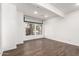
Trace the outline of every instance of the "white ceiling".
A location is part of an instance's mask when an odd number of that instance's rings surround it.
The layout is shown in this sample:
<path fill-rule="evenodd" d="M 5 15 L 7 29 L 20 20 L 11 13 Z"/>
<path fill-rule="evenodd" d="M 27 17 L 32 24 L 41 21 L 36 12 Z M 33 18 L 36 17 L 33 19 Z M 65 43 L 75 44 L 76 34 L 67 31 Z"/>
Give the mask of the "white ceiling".
<path fill-rule="evenodd" d="M 45 9 L 45 8 L 35 4 L 36 3 L 15 3 L 15 5 L 16 5 L 18 10 L 21 11 L 26 15 L 38 18 L 43 19 L 47 19 L 58 16 L 58 15 L 54 13 L 49 10 Z M 67 14 L 77 10 L 79 10 L 79 5 L 75 5 L 75 3 L 50 3 L 51 6 L 54 6 L 65 14 Z M 39 14 L 34 14 L 34 11 L 37 11 L 38 13 Z M 45 15 L 49 16 L 46 18 L 43 16 Z"/>
<path fill-rule="evenodd" d="M 21 11 L 26 15 L 38 18 L 43 19 L 48 19 L 49 18 L 59 16 L 57 15 L 54 13 L 53 13 L 50 11 L 42 7 L 32 3 L 18 3 L 14 5 L 18 6 L 17 7 L 19 11 Z M 38 13 L 39 14 L 34 14 L 34 11 L 37 11 Z M 45 18 L 44 15 L 45 15 L 49 16 Z"/>
<path fill-rule="evenodd" d="M 79 10 L 79 5 L 76 5 L 76 3 L 51 3 L 51 5 L 52 5 L 59 9 L 63 12 L 65 13 L 63 14 L 67 14 L 77 10 Z"/>

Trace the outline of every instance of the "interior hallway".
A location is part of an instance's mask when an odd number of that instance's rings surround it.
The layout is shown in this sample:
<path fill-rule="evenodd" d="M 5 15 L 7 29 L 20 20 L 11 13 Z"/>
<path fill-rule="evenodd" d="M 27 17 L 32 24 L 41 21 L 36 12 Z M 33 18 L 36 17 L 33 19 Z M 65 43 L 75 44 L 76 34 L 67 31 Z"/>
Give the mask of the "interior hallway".
<path fill-rule="evenodd" d="M 18 45 L 17 49 L 12 50 L 4 52 L 3 55 L 4 56 L 79 56 L 79 47 L 77 46 L 71 45 L 69 44 L 56 41 L 44 38 L 39 38 L 41 39 L 30 40 L 23 43 L 25 44 L 22 44 Z"/>

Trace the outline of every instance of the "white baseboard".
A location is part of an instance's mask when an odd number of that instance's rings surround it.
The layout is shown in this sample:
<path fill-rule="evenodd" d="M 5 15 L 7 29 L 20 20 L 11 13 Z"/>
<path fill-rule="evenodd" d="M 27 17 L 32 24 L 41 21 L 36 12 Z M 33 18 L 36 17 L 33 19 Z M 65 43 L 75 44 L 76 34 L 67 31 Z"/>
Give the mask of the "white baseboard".
<path fill-rule="evenodd" d="M 14 49 L 18 48 L 16 47 L 18 46 L 13 46 L 9 48 L 2 48 L 3 53 L 5 51 L 6 51 Z"/>
<path fill-rule="evenodd" d="M 22 44 L 24 43 L 24 41 L 20 42 L 19 42 L 15 45 Z"/>
<path fill-rule="evenodd" d="M 3 52 L 4 51 L 0 51 L 0 56 L 2 56 Z"/>
<path fill-rule="evenodd" d="M 65 43 L 77 46 L 79 46 L 79 43 L 77 42 L 69 41 L 59 38 L 53 38 L 45 37 L 51 40 L 54 40 Z"/>

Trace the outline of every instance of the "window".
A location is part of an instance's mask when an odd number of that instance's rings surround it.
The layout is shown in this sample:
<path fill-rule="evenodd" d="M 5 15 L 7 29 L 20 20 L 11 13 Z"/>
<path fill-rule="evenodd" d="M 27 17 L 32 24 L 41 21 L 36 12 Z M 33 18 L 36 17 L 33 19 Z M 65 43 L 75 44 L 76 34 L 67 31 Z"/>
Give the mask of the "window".
<path fill-rule="evenodd" d="M 41 35 L 42 33 L 42 24 L 40 23 L 36 23 L 26 22 L 26 26 L 25 31 L 26 31 L 26 35 Z"/>

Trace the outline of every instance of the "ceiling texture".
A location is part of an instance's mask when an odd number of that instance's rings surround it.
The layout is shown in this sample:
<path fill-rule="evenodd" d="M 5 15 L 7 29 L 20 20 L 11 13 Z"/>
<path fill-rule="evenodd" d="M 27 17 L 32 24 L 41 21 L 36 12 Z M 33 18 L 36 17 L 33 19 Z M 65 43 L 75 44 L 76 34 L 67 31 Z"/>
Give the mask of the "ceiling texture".
<path fill-rule="evenodd" d="M 59 15 L 55 14 L 57 13 L 52 12 L 49 10 L 36 4 L 37 3 L 15 3 L 16 6 L 18 10 L 23 12 L 24 14 L 29 16 L 38 18 L 43 19 L 48 19 L 54 17 L 59 17 Z M 48 3 L 52 6 L 51 7 L 53 6 L 64 13 L 65 14 L 67 14 L 77 10 L 79 10 L 79 6 L 77 5 L 74 4 L 76 3 Z M 37 11 L 38 13 L 39 14 L 34 14 L 34 11 Z M 44 17 L 46 15 L 49 17 Z"/>
<path fill-rule="evenodd" d="M 47 19 L 52 17 L 59 16 L 57 15 L 54 13 L 53 13 L 50 11 L 44 8 L 34 4 L 30 3 L 20 3 L 16 4 L 16 5 L 19 11 L 21 11 L 26 15 L 38 18 L 43 19 Z M 38 11 L 38 14 L 34 14 L 34 11 Z M 45 18 L 44 15 L 48 15 L 50 17 Z"/>
<path fill-rule="evenodd" d="M 76 3 L 52 3 L 50 4 L 54 6 L 63 12 L 65 14 L 67 14 L 73 12 L 77 10 L 79 10 L 79 5 L 76 5 Z"/>

